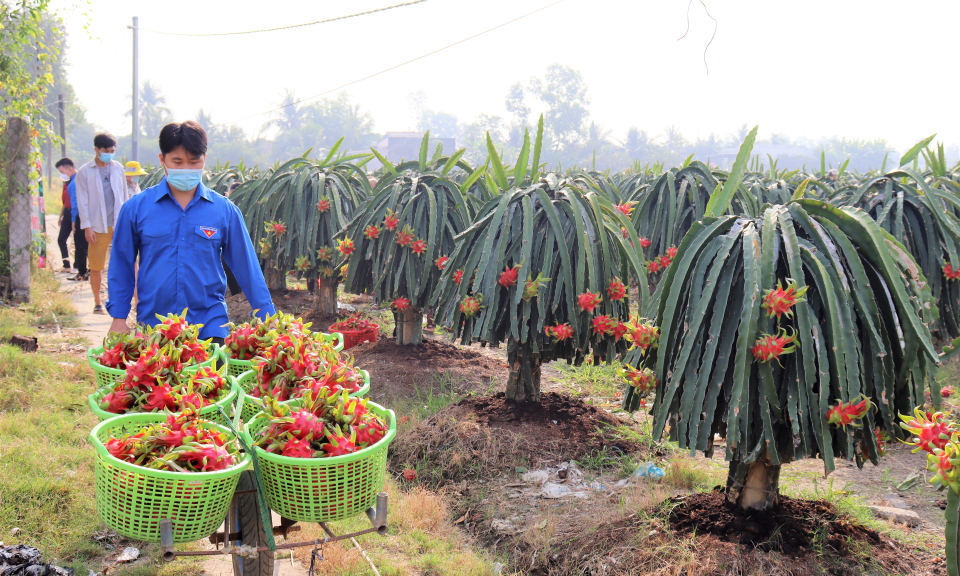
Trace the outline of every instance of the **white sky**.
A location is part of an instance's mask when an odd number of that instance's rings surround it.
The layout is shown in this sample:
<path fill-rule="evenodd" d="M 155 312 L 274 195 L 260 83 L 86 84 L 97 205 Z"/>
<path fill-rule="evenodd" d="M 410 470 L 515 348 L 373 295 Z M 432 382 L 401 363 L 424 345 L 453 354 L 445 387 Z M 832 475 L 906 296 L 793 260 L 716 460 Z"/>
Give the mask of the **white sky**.
<path fill-rule="evenodd" d="M 437 54 L 354 85 L 345 90 L 377 119 L 376 131 L 412 129 L 407 94 L 422 89 L 428 96 L 428 108 L 455 113 L 464 122 L 481 113 L 505 116 L 504 99 L 510 85 L 542 73 L 554 61 L 581 71 L 588 85 L 591 116 L 622 138 L 631 125 L 657 134 L 673 123 L 691 140 L 715 132 L 724 137 L 744 123 L 761 125 L 761 138 L 777 131 L 793 137 L 845 136 L 871 139 L 882 136 L 901 151 L 932 132 L 949 145 L 960 141 L 960 116 L 956 112 L 957 81 L 951 65 L 957 54 L 955 27 L 960 18 L 960 2 L 945 0 L 900 1 L 882 0 L 704 0 L 720 27 L 707 55 L 709 76 L 704 69 L 703 50 L 714 29 L 698 0 L 690 9 L 691 33 L 678 42 L 686 27 L 687 0 L 564 0 L 560 4 Z M 274 107 L 283 88 L 294 89 L 299 98 L 317 94 L 426 53 L 549 4 L 556 0 L 429 0 L 421 4 L 339 22 L 277 32 L 228 37 L 186 38 L 140 32 L 140 77 L 158 85 L 178 119 L 194 118 L 199 108 L 212 112 L 217 123 L 233 122 Z M 131 16 L 139 15 L 141 28 L 190 33 L 240 31 L 309 22 L 391 5 L 403 0 L 300 1 L 196 0 L 56 0 L 69 28 L 68 75 L 92 122 L 119 135 L 130 133 L 131 55 Z M 249 134 L 255 134 L 269 116 L 262 115 L 239 122 Z"/>

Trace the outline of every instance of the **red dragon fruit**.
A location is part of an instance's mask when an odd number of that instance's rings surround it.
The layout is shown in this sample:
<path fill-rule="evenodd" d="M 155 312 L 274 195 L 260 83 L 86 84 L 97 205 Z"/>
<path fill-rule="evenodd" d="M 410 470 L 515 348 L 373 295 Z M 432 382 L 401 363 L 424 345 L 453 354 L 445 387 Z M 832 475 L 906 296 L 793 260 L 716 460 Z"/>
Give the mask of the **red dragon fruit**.
<path fill-rule="evenodd" d="M 500 274 L 499 281 L 500 285 L 507 288 L 517 285 L 519 272 L 521 265 L 515 265 L 514 267 L 508 268 Z"/>
<path fill-rule="evenodd" d="M 317 209 L 321 212 L 328 212 L 331 206 L 330 201 L 326 197 L 322 197 L 319 201 L 317 205 Z"/>
<path fill-rule="evenodd" d="M 558 341 L 562 341 L 572 337 L 574 333 L 573 328 L 568 324 L 559 324 L 552 326 L 546 326 L 544 330 L 546 335 Z"/>
<path fill-rule="evenodd" d="M 791 353 L 795 350 L 795 346 L 789 345 L 796 340 L 796 334 L 788 334 L 785 329 L 781 329 L 776 336 L 762 334 L 755 344 L 751 351 L 755 358 L 761 362 L 767 362 L 771 360 L 778 359 L 781 355 Z"/>
<path fill-rule="evenodd" d="M 323 246 L 317 250 L 317 259 L 320 261 L 332 261 L 334 248 L 329 246 Z"/>
<path fill-rule="evenodd" d="M 649 368 L 637 369 L 625 364 L 621 370 L 622 375 L 630 384 L 636 388 L 639 393 L 645 393 L 655 389 L 659 382 L 654 372 Z"/>
<path fill-rule="evenodd" d="M 306 458 L 313 458 L 315 454 L 310 442 L 305 440 L 299 439 L 295 437 L 290 437 L 284 445 L 282 446 L 280 454 L 287 457 Z"/>
<path fill-rule="evenodd" d="M 323 437 L 324 425 L 323 421 L 311 412 L 302 409 L 292 413 L 292 421 L 286 429 L 296 438 L 302 440 L 308 440 L 319 439 Z"/>
<path fill-rule="evenodd" d="M 621 282 L 619 278 L 614 278 L 610 283 L 607 292 L 609 298 L 614 301 L 623 299 L 627 293 L 627 287 Z"/>
<path fill-rule="evenodd" d="M 865 416 L 872 406 L 868 398 L 861 394 L 861 398 L 859 402 L 852 400 L 846 403 L 838 401 L 837 405 L 830 407 L 827 412 L 827 419 L 830 424 L 846 428 L 847 425 L 860 426 L 858 420 Z"/>
<path fill-rule="evenodd" d="M 411 307 L 411 303 L 409 299 L 404 297 L 400 297 L 391 302 L 391 307 L 395 310 L 399 312 L 405 311 Z"/>
<path fill-rule="evenodd" d="M 369 240 L 374 240 L 378 238 L 381 231 L 380 228 L 374 225 L 371 225 L 366 228 L 364 232 L 364 236 Z"/>
<path fill-rule="evenodd" d="M 667 258 L 672 262 L 675 258 L 677 254 L 678 250 L 676 247 L 671 246 L 667 249 L 666 254 Z"/>
<path fill-rule="evenodd" d="M 399 218 L 392 210 L 388 209 L 387 214 L 384 221 L 384 229 L 392 231 L 396 229 L 399 223 Z"/>
<path fill-rule="evenodd" d="M 440 256 L 435 262 L 435 264 L 439 270 L 443 271 L 445 267 L 447 262 L 449 261 L 449 257 L 445 256 Z"/>
<path fill-rule="evenodd" d="M 776 289 L 765 290 L 762 306 L 766 312 L 767 317 L 772 317 L 776 316 L 778 320 L 782 314 L 791 319 L 793 315 L 791 308 L 796 304 L 803 301 L 803 295 L 807 292 L 808 286 L 798 287 L 796 282 L 788 278 L 787 280 L 788 284 L 786 290 L 783 289 L 781 281 L 778 280 Z"/>
<path fill-rule="evenodd" d="M 619 210 L 625 216 L 629 217 L 636 203 L 634 202 L 625 202 L 627 203 L 620 204 L 615 206 L 615 209 Z"/>
<path fill-rule="evenodd" d="M 350 238 L 346 238 L 341 240 L 338 240 L 338 244 L 337 248 L 344 256 L 348 256 L 355 251 L 355 247 L 353 242 Z"/>
<path fill-rule="evenodd" d="M 454 272 L 453 276 L 453 280 L 457 285 L 461 284 L 464 272 L 462 269 L 459 269 Z"/>
<path fill-rule="evenodd" d="M 945 277 L 949 280 L 955 280 L 960 279 L 960 266 L 955 269 L 952 267 L 951 263 L 947 262 L 943 267 L 943 272 Z"/>
<path fill-rule="evenodd" d="M 172 387 L 166 384 L 157 383 L 153 387 L 151 391 L 146 395 L 145 400 L 139 408 L 143 411 L 153 412 L 166 409 L 171 410 L 175 410 L 178 406 L 178 402 L 175 396 Z"/>
<path fill-rule="evenodd" d="M 189 341 L 182 344 L 180 355 L 180 361 L 185 364 L 198 364 L 204 362 L 209 359 L 209 354 L 204 344 L 194 341 Z"/>
<path fill-rule="evenodd" d="M 648 322 L 641 318 L 635 317 L 630 320 L 626 325 L 626 338 L 631 344 L 631 348 L 640 348 L 644 355 L 649 348 L 658 348 L 659 334 L 659 328 L 652 323 Z"/>
<path fill-rule="evenodd" d="M 331 457 L 345 455 L 356 452 L 359 449 L 356 444 L 356 434 L 354 433 L 346 437 L 339 426 L 334 426 L 324 431 L 329 442 L 322 445 L 322 449 Z"/>
<path fill-rule="evenodd" d="M 123 369 L 125 366 L 125 359 L 124 346 L 122 342 L 117 342 L 113 347 L 104 347 L 104 352 L 96 360 L 103 366 L 111 368 Z"/>
<path fill-rule="evenodd" d="M 643 237 L 639 237 L 639 243 L 641 248 L 644 249 L 649 248 L 652 244 L 651 240 Z"/>
<path fill-rule="evenodd" d="M 648 272 L 652 274 L 658 273 L 660 270 L 660 265 L 658 259 L 648 262 L 646 265 Z"/>
<path fill-rule="evenodd" d="M 418 238 L 412 242 L 410 246 L 412 251 L 416 254 L 420 255 L 426 251 L 427 247 L 427 243 L 423 240 Z"/>
<path fill-rule="evenodd" d="M 247 323 L 239 325 L 231 325 L 229 334 L 225 339 L 224 344 L 231 358 L 242 360 L 249 360 L 256 356 L 259 350 L 261 342 L 257 334 L 257 329 Z"/>
<path fill-rule="evenodd" d="M 593 294 L 588 291 L 587 292 L 580 294 L 577 299 L 578 305 L 583 311 L 592 312 L 601 303 L 602 299 L 599 293 Z"/>
<path fill-rule="evenodd" d="M 615 339 L 619 340 L 621 338 L 627 333 L 628 329 L 626 325 L 622 321 L 617 323 L 617 325 L 613 328 L 612 333 Z"/>
<path fill-rule="evenodd" d="M 378 417 L 373 417 L 353 428 L 356 434 L 356 442 L 359 447 L 363 448 L 374 445 L 378 442 L 386 435 L 388 430 L 386 424 Z"/>
<path fill-rule="evenodd" d="M 925 412 L 918 407 L 914 412 L 914 417 L 901 415 L 902 422 L 901 427 L 913 435 L 913 442 L 907 442 L 917 447 L 913 452 L 923 451 L 933 454 L 938 450 L 942 450 L 956 433 L 955 424 L 948 419 L 947 414 L 939 412 L 931 413 Z"/>
<path fill-rule="evenodd" d="M 396 241 L 400 246 L 405 247 L 409 247 L 413 243 L 414 239 L 414 231 L 409 225 L 405 225 L 401 231 L 397 233 L 396 237 Z"/>
<path fill-rule="evenodd" d="M 268 221 L 264 223 L 266 232 L 279 236 L 283 234 L 287 231 L 287 227 L 283 223 L 276 221 Z"/>
<path fill-rule="evenodd" d="M 202 444 L 194 442 L 186 444 L 171 451 L 168 455 L 175 454 L 178 461 L 185 463 L 195 470 L 201 472 L 219 471 L 224 470 L 234 465 L 234 459 L 226 447 L 209 444 Z"/>
<path fill-rule="evenodd" d="M 99 403 L 100 410 L 116 414 L 122 414 L 129 410 L 133 405 L 135 399 L 133 393 L 128 390 L 115 390 L 102 397 Z"/>
<path fill-rule="evenodd" d="M 612 334 L 614 329 L 616 326 L 616 321 L 606 315 L 600 315 L 592 319 L 592 326 L 594 334 L 603 335 L 608 335 Z"/>
<path fill-rule="evenodd" d="M 183 315 L 179 316 L 174 314 L 164 317 L 157 314 L 156 317 L 162 321 L 155 326 L 155 330 L 166 340 L 160 342 L 161 346 L 167 342 L 177 342 L 180 337 L 189 326 L 185 319 L 186 313 L 185 309 Z"/>
<path fill-rule="evenodd" d="M 479 312 L 484 306 L 482 305 L 484 298 L 483 294 L 477 294 L 472 296 L 468 295 L 464 299 L 460 304 L 460 311 L 468 318 L 473 316 Z"/>

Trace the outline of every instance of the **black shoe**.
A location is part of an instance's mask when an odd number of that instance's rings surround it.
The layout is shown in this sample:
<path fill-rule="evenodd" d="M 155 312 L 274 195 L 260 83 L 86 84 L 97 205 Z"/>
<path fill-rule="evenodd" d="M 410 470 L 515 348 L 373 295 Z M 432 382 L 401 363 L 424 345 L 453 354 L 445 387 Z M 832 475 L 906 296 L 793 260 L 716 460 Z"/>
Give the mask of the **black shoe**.
<path fill-rule="evenodd" d="M 95 314 L 105 315 L 107 313 L 106 312 L 103 306 L 98 304 L 99 305 L 95 305 L 93 312 Z"/>
<path fill-rule="evenodd" d="M 75 276 L 68 278 L 68 280 L 77 281 L 85 281 L 89 280 L 89 272 L 82 274 L 79 273 Z"/>

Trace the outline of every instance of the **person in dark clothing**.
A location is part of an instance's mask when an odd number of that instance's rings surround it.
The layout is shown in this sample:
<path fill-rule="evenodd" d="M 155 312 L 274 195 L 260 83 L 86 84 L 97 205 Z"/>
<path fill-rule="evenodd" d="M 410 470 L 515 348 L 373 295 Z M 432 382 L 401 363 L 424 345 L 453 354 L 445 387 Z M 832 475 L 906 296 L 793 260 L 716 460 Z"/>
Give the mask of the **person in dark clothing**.
<path fill-rule="evenodd" d="M 62 272 L 67 273 L 71 273 L 71 262 L 68 243 L 67 242 L 72 231 L 73 223 L 73 219 L 71 215 L 72 205 L 70 194 L 69 187 L 73 180 L 76 173 L 75 167 L 71 159 L 67 158 L 62 158 L 55 165 L 59 172 L 63 181 L 62 196 L 62 211 L 59 220 L 59 226 L 58 245 L 61 252 L 63 268 Z"/>

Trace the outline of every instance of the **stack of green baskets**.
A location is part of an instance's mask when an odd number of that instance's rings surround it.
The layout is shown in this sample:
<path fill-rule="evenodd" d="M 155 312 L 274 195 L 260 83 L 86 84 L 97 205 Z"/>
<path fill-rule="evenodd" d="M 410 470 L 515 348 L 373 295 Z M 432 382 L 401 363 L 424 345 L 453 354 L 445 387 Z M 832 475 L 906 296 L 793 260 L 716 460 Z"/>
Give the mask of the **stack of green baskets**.
<path fill-rule="evenodd" d="M 96 385 L 99 390 L 108 387 L 112 387 L 117 379 L 125 376 L 125 370 L 106 367 L 102 365 L 97 361 L 97 357 L 103 354 L 103 346 L 99 346 L 88 350 L 87 356 L 89 365 L 94 369 L 96 377 Z M 214 344 L 212 353 L 209 359 L 201 363 L 188 366 L 183 369 L 186 371 L 195 371 L 201 367 L 210 365 L 216 359 L 220 362 L 226 362 L 227 357 L 218 345 Z"/>
<path fill-rule="evenodd" d="M 244 422 L 249 422 L 258 412 L 262 411 L 263 405 L 260 399 L 247 394 L 242 409 L 242 417 Z M 250 393 L 256 381 L 256 370 L 248 370 L 236 378 L 239 387 L 246 393 Z M 370 387 L 370 380 L 369 373 L 364 370 L 360 370 L 363 376 L 363 386 L 357 391 L 350 394 L 351 397 L 364 397 L 369 393 Z"/>
<path fill-rule="evenodd" d="M 97 453 L 95 468 L 95 490 L 97 511 L 103 522 L 120 535 L 139 541 L 160 542 L 159 523 L 161 519 L 170 519 L 173 524 L 174 542 L 188 542 L 204 538 L 217 531 L 225 516 L 241 473 L 251 463 L 252 457 L 247 453 L 240 462 L 225 471 L 188 473 L 154 470 L 121 461 L 108 453 L 104 444 L 110 437 L 137 431 L 147 425 L 163 421 L 167 417 L 159 412 L 118 416 L 102 422 L 91 431 L 90 440 Z M 234 434 L 228 427 L 204 421 L 203 427 L 215 427 L 234 439 Z"/>
<path fill-rule="evenodd" d="M 224 356 L 228 362 L 228 369 L 230 374 L 237 377 L 241 376 L 245 372 L 253 369 L 253 360 L 243 360 L 233 359 L 229 357 L 229 352 L 224 349 Z M 323 334 L 326 340 L 332 340 L 336 339 L 337 343 L 334 347 L 334 350 L 341 351 L 343 347 L 343 336 L 339 333 L 336 332 L 328 334 Z"/>
<path fill-rule="evenodd" d="M 386 436 L 375 444 L 349 455 L 326 458 L 292 458 L 269 453 L 258 447 L 254 449 L 257 457 L 268 506 L 283 517 L 302 522 L 329 522 L 351 517 L 363 512 L 375 504 L 377 493 L 383 490 L 385 480 L 388 446 L 396 436 L 396 419 L 393 411 L 368 401 L 367 408 L 382 417 L 390 426 Z M 249 444 L 266 424 L 265 418 L 244 424 L 244 433 Z"/>

